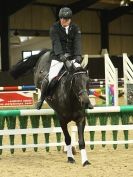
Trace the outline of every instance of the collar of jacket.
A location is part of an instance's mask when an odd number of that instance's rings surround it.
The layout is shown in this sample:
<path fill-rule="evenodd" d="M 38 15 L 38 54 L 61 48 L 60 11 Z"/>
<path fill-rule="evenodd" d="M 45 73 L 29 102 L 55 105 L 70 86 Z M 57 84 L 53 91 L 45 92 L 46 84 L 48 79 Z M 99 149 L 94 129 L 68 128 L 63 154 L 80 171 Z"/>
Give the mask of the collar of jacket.
<path fill-rule="evenodd" d="M 58 23 L 61 29 L 63 29 L 65 32 L 65 27 L 62 26 L 59 20 Z M 70 22 L 69 28 L 69 32 L 71 30 L 72 26 L 72 22 Z"/>

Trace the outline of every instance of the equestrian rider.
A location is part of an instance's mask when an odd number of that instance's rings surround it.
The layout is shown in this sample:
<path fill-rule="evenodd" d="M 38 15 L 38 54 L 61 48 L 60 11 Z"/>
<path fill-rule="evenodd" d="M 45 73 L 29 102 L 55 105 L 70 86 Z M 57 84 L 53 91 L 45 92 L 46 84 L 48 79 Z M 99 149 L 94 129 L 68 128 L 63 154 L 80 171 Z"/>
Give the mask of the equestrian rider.
<path fill-rule="evenodd" d="M 55 76 L 57 76 L 63 66 L 65 66 L 68 71 L 71 71 L 72 67 L 72 63 L 76 68 L 81 66 L 80 64 L 82 60 L 81 53 L 81 32 L 78 26 L 75 24 L 71 22 L 72 15 L 72 11 L 71 9 L 67 7 L 64 7 L 60 9 L 59 14 L 59 21 L 54 23 L 50 29 L 50 35 L 52 43 L 52 51 L 50 56 L 52 59 L 50 68 L 49 73 L 48 79 L 44 78 L 42 84 L 41 92 L 41 96 L 36 106 L 37 109 L 41 109 L 43 102 L 45 99 L 46 92 L 47 88 L 48 85 Z M 93 107 L 90 102 L 89 107 L 91 110 Z M 71 62 L 69 61 L 72 60 Z"/>

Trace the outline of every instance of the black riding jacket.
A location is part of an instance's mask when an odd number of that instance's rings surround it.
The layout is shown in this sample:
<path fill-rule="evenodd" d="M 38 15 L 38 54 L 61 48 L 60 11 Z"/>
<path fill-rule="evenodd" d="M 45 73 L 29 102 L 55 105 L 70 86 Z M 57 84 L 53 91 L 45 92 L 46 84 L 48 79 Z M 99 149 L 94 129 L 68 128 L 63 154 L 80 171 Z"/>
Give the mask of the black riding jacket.
<path fill-rule="evenodd" d="M 79 28 L 76 24 L 72 23 L 71 22 L 68 30 L 68 34 L 66 34 L 65 28 L 62 27 L 60 23 L 61 22 L 55 22 L 50 29 L 50 35 L 52 42 L 52 54 L 55 56 L 59 56 L 57 55 L 68 53 L 72 55 L 70 56 L 74 56 L 81 55 L 81 33 Z"/>

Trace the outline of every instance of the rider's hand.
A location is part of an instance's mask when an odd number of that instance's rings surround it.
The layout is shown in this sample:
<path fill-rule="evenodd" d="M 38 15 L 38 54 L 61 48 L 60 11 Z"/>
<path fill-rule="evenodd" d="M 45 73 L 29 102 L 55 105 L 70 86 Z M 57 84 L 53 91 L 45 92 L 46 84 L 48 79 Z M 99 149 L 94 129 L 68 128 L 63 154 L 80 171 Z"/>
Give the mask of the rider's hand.
<path fill-rule="evenodd" d="M 67 60 L 64 62 L 64 65 L 67 71 L 70 72 L 73 70 L 73 65 L 71 61 Z"/>
<path fill-rule="evenodd" d="M 67 60 L 66 56 L 62 54 L 60 54 L 59 57 L 59 61 L 64 62 Z"/>
<path fill-rule="evenodd" d="M 82 62 L 82 58 L 79 54 L 78 56 L 75 56 L 74 58 L 76 62 L 80 64 Z"/>

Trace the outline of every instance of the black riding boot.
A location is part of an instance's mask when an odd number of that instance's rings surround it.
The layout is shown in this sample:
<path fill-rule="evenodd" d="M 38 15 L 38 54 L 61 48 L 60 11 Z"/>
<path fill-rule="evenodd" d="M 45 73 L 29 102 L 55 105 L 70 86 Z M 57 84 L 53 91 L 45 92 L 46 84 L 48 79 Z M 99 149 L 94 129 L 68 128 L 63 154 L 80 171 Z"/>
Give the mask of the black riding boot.
<path fill-rule="evenodd" d="M 37 103 L 35 107 L 37 108 L 35 109 L 39 109 L 37 110 L 41 109 L 43 102 L 45 99 L 48 85 L 49 81 L 45 78 L 46 79 L 43 79 L 41 87 L 41 96 Z"/>

